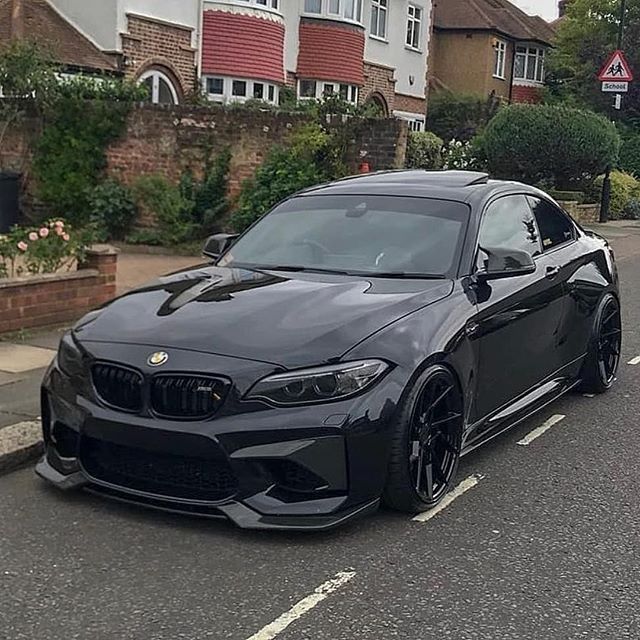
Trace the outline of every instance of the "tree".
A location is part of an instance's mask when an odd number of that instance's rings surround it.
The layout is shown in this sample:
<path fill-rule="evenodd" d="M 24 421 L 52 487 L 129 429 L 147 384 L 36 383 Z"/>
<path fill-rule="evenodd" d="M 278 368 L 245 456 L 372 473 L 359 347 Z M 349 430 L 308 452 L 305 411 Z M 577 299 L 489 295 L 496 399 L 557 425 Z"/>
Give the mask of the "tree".
<path fill-rule="evenodd" d="M 603 94 L 597 75 L 609 56 L 617 47 L 621 0 L 573 0 L 559 28 L 556 47 L 549 57 L 547 81 L 551 100 L 560 100 L 580 106 L 587 106 L 602 112 L 612 113 L 613 94 Z M 631 84 L 629 93 L 623 98 L 623 108 L 619 116 L 623 121 L 640 123 L 640 28 L 640 0 L 627 0 L 623 48 L 639 80 Z"/>

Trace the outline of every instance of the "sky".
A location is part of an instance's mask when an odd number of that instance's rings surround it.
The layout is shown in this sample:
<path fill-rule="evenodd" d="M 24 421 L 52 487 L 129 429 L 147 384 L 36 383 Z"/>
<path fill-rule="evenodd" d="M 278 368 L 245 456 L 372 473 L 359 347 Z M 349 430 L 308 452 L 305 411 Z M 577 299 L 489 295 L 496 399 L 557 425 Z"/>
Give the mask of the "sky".
<path fill-rule="evenodd" d="M 552 20 L 558 17 L 558 13 L 557 8 L 558 4 L 557 0 L 510 0 L 515 4 L 528 13 L 533 15 L 535 14 L 539 15 L 548 20 Z"/>

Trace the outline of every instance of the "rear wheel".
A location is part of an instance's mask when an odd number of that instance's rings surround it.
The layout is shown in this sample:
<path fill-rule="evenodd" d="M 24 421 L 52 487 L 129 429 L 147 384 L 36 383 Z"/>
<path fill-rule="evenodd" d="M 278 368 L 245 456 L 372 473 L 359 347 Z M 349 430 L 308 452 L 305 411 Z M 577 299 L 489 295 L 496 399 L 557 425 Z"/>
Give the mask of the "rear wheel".
<path fill-rule="evenodd" d="M 453 374 L 446 367 L 434 366 L 423 373 L 403 403 L 392 439 L 389 471 L 384 496 L 385 503 L 394 509 L 414 513 L 425 511 L 437 505 L 450 489 L 458 466 L 462 438 L 463 418 L 463 403 L 460 388 Z"/>
<path fill-rule="evenodd" d="M 582 371 L 582 390 L 593 393 L 603 393 L 611 387 L 615 379 L 620 360 L 622 336 L 622 329 L 620 307 L 618 300 L 611 294 L 607 294 L 601 302 L 596 318 L 594 333 Z"/>

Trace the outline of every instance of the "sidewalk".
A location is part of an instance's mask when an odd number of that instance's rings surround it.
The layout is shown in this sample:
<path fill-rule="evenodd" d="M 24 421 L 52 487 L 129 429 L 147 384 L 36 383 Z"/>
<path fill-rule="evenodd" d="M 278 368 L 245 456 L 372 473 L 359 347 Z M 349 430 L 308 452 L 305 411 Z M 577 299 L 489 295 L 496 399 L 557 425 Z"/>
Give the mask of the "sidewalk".
<path fill-rule="evenodd" d="M 3 341 L 0 337 L 0 429 L 24 421 L 33 420 L 39 416 L 39 385 L 45 370 L 54 357 L 61 336 L 65 328 L 40 331 L 34 330 L 17 339 L 13 337 L 12 341 Z M 189 257 L 129 254 L 124 253 L 119 256 L 117 277 L 118 293 L 122 293 L 163 275 L 199 264 L 203 261 L 201 256 Z"/>

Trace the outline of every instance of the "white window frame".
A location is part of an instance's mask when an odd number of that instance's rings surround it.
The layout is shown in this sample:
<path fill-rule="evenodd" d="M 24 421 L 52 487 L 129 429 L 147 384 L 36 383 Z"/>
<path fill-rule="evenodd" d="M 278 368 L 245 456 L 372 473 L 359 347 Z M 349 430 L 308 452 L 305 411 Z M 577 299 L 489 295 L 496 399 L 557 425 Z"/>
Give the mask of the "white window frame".
<path fill-rule="evenodd" d="M 494 64 L 493 77 L 497 79 L 505 80 L 506 76 L 507 43 L 503 40 L 497 39 L 494 42 Z"/>
<path fill-rule="evenodd" d="M 422 31 L 424 20 L 425 11 L 423 6 L 413 3 L 409 3 L 407 11 L 407 30 L 405 44 L 406 48 L 413 51 L 422 52 L 423 36 Z"/>
<path fill-rule="evenodd" d="M 338 81 L 305 79 L 298 80 L 297 89 L 297 95 L 299 100 L 321 100 L 326 97 L 329 93 L 336 93 L 342 96 L 345 101 L 351 104 L 358 104 L 359 98 L 359 86 Z M 315 90 L 313 96 L 309 95 L 305 96 L 301 96 L 301 87 L 303 82 L 310 82 L 315 83 Z M 343 96 L 346 92 L 346 98 Z"/>
<path fill-rule="evenodd" d="M 363 25 L 363 10 L 364 0 L 319 0 L 320 11 L 313 11 L 308 8 L 306 4 L 306 0 L 302 0 L 302 15 L 342 21 Z M 353 17 L 348 17 L 350 6 L 353 11 Z M 337 12 L 334 8 L 337 7 Z"/>
<path fill-rule="evenodd" d="M 169 87 L 175 105 L 180 104 L 178 94 L 172 80 L 163 72 L 157 69 L 151 69 L 141 74 L 138 80 L 138 84 L 142 85 L 148 79 L 152 77 L 153 81 L 151 99 L 151 104 L 159 104 L 160 79 L 162 79 Z"/>
<path fill-rule="evenodd" d="M 250 6 L 257 9 L 282 14 L 281 3 L 286 0 L 215 0 L 217 2 L 230 5 L 243 6 Z"/>
<path fill-rule="evenodd" d="M 537 85 L 544 85 L 545 77 L 546 48 L 535 45 L 528 45 L 516 45 L 515 53 L 514 72 L 514 81 L 521 83 L 529 83 Z M 519 60 L 522 60 L 522 74 L 518 75 L 517 69 L 519 64 Z M 528 77 L 531 66 L 533 69 L 533 78 Z"/>
<path fill-rule="evenodd" d="M 370 30 L 369 34 L 371 38 L 388 42 L 388 26 L 389 0 L 371 0 L 370 26 Z"/>
<path fill-rule="evenodd" d="M 277 106 L 279 103 L 280 85 L 270 81 L 255 79 L 208 74 L 202 78 L 204 92 L 209 101 L 225 104 L 232 103 L 242 103 L 252 100 L 262 100 L 263 102 Z M 223 85 L 223 89 L 222 93 L 211 93 L 209 90 L 209 80 L 222 80 Z M 234 82 L 246 82 L 246 94 L 243 96 L 233 95 L 233 88 Z M 262 85 L 263 98 L 257 98 L 255 96 L 256 85 Z M 272 92 L 273 98 L 269 98 Z"/>
<path fill-rule="evenodd" d="M 426 116 L 423 114 L 400 111 L 395 110 L 392 114 L 397 118 L 408 122 L 409 130 L 415 132 L 424 132 L 426 129 Z"/>

